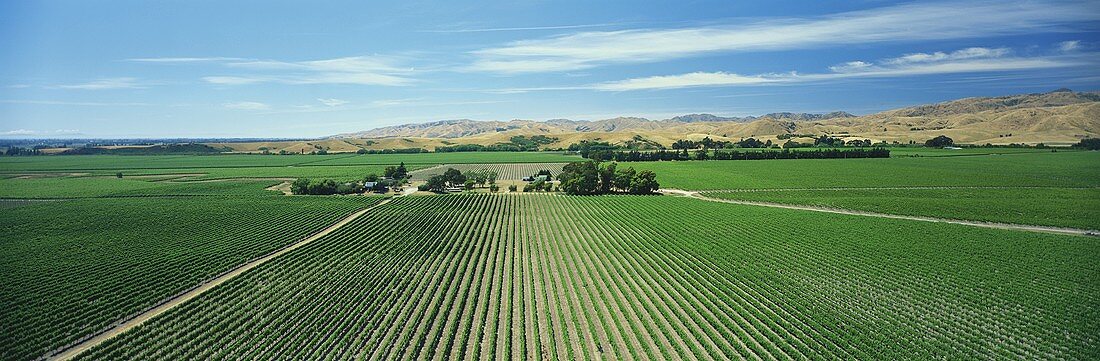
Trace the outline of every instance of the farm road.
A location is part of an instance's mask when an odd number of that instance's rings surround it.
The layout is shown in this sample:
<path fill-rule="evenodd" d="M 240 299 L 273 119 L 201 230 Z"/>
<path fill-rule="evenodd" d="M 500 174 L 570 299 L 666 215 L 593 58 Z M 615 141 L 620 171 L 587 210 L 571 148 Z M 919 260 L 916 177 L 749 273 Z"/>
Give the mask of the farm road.
<path fill-rule="evenodd" d="M 689 191 L 677 189 L 663 189 L 659 191 L 665 194 L 685 196 L 707 201 L 788 209 L 872 217 L 909 220 L 928 222 L 945 223 L 999 229 L 1051 233 L 1100 237 L 1100 232 L 1094 230 L 1017 224 L 986 222 L 917 216 L 900 215 L 833 208 L 768 202 L 734 200 L 713 198 L 704 196 L 698 191 Z"/>

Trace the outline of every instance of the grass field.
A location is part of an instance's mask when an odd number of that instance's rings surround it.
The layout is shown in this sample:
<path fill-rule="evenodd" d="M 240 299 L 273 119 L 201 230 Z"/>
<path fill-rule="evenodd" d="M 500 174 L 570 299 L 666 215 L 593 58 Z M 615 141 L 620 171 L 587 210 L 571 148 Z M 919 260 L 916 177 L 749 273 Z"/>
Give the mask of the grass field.
<path fill-rule="evenodd" d="M 789 190 L 715 192 L 704 193 L 705 196 L 724 199 L 771 202 L 868 211 L 884 213 L 994 222 L 1054 226 L 1100 230 L 1100 188 L 1073 189 L 1057 188 L 1035 188 L 1031 189 L 1013 188 L 981 188 L 977 189 L 871 189 Z"/>
<path fill-rule="evenodd" d="M 1100 291 L 1096 259 L 1100 246 L 1094 239 L 722 204 L 669 196 L 569 197 L 545 195 L 456 195 L 401 198 L 330 235 L 243 276 L 83 355 L 82 359 L 365 358 L 375 359 L 498 358 L 728 359 L 733 358 L 913 359 L 1090 358 L 1097 356 L 1100 318 L 1095 307 Z"/>
<path fill-rule="evenodd" d="M 1100 187 L 1100 152 L 1045 152 L 1041 153 L 955 157 L 936 157 L 868 159 L 782 160 L 733 161 L 645 162 L 625 163 L 638 169 L 649 169 L 657 172 L 662 187 L 695 190 L 793 188 L 941 186 L 1029 186 L 1052 187 Z"/>
<path fill-rule="evenodd" d="M 37 202 L 25 202 L 14 207 L 0 208 L 0 226 L 4 235 L 0 248 L 0 305 L 1 343 L 0 360 L 32 359 L 193 286 L 236 265 L 302 238 L 365 206 L 379 201 L 381 197 L 309 197 L 253 196 L 247 197 L 163 197 L 111 198 Z"/>

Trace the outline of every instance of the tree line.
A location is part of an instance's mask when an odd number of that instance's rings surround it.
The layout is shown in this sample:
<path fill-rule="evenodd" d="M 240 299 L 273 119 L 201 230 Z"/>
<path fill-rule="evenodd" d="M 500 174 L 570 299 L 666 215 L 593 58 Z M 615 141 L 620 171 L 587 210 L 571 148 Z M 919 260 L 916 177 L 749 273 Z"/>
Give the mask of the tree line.
<path fill-rule="evenodd" d="M 405 183 L 408 172 L 403 162 L 396 166 L 386 166 L 382 177 L 372 173 L 365 175 L 361 181 L 341 182 L 330 179 L 321 179 L 315 180 L 308 178 L 299 178 L 291 183 L 291 192 L 296 195 L 323 195 L 346 194 L 356 194 L 370 191 L 383 193 L 387 191 L 389 187 Z"/>
<path fill-rule="evenodd" d="M 698 150 L 694 152 L 683 149 L 671 151 L 661 150 L 649 152 L 633 151 L 594 151 L 582 156 L 597 161 L 636 162 L 641 161 L 673 161 L 696 160 L 757 160 L 780 159 L 828 159 L 861 158 L 890 158 L 890 151 L 885 148 L 864 148 L 842 149 L 829 148 L 813 150 L 793 151 L 787 149 L 777 150 L 744 151 L 732 150 Z"/>
<path fill-rule="evenodd" d="M 448 168 L 444 173 L 432 176 L 428 178 L 425 184 L 418 186 L 418 190 L 425 191 L 430 191 L 440 193 L 445 191 L 449 188 L 461 188 L 467 190 L 471 190 L 475 187 L 483 187 L 488 184 L 491 192 L 496 192 L 500 188 L 495 184 L 499 174 L 493 171 L 481 170 L 471 170 L 464 173 L 454 168 Z"/>

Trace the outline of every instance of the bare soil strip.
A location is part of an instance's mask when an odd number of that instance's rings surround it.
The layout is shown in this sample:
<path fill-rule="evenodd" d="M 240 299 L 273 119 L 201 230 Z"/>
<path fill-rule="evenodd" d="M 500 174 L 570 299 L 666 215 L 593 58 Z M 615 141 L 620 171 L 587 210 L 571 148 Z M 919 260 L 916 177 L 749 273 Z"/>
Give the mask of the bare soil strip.
<path fill-rule="evenodd" d="M 70 360 L 81 353 L 137 326 L 187 301 L 197 297 L 219 285 L 232 279 L 275 258 L 299 248 L 327 235 L 372 210 L 390 202 L 394 198 L 389 198 L 377 204 L 358 211 L 304 239 L 247 263 L 238 266 L 212 279 L 170 298 L 155 306 L 140 313 L 119 321 L 105 329 L 85 337 L 80 341 L 67 347 L 59 353 L 54 355 L 46 355 L 39 359 L 54 360 Z"/>
<path fill-rule="evenodd" d="M 1100 231 L 1071 228 L 1030 225 L 973 221 L 930 217 L 901 215 L 850 210 L 824 207 L 786 204 L 767 202 L 732 200 L 706 197 L 697 191 L 688 191 L 676 189 L 661 189 L 660 192 L 666 194 L 686 196 L 708 201 L 736 204 L 821 212 L 895 219 L 913 220 L 917 221 L 954 224 L 988 228 L 1025 231 L 1086 236 L 1100 237 Z"/>

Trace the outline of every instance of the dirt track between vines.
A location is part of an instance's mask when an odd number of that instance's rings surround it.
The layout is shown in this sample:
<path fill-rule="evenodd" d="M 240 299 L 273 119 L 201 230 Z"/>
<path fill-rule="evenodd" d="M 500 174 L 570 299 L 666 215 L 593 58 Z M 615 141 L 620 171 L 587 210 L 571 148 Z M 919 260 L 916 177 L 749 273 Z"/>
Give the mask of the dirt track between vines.
<path fill-rule="evenodd" d="M 946 223 L 988 228 L 1023 231 L 1100 237 L 1100 231 L 1060 227 L 974 221 L 920 216 L 901 215 L 834 208 L 755 201 L 748 201 L 713 198 L 702 195 L 699 191 L 690 191 L 675 189 L 661 189 L 660 192 L 667 194 L 685 196 L 707 201 L 735 204 L 820 212 L 882 218 L 910 220 L 937 223 Z"/>

